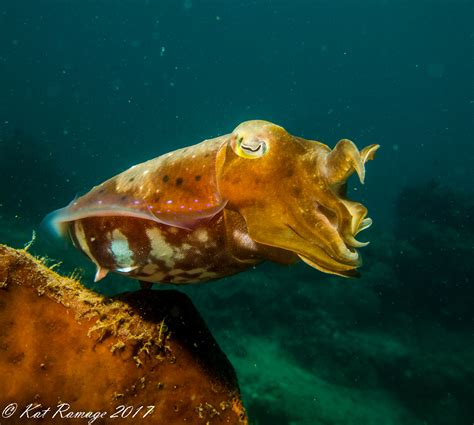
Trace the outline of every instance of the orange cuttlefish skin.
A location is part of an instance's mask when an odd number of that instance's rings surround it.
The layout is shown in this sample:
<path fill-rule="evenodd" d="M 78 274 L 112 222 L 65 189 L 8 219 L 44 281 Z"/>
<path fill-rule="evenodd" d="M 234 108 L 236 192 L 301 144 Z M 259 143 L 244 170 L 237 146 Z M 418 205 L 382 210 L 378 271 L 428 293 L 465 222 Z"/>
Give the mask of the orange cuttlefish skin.
<path fill-rule="evenodd" d="M 144 282 L 157 282 L 181 284 L 207 281 L 242 271 L 264 260 L 289 264 L 301 259 L 311 266 L 324 272 L 345 276 L 355 276 L 361 261 L 357 248 L 367 244 L 354 239 L 356 234 L 371 225 L 364 205 L 346 199 L 346 181 L 355 171 L 363 184 L 365 175 L 365 163 L 372 158 L 379 145 L 369 145 L 361 151 L 348 139 L 340 140 L 333 150 L 324 144 L 291 135 L 281 127 L 266 121 L 255 120 L 242 123 L 232 133 L 177 150 L 135 166 L 104 182 L 66 207 L 50 214 L 46 220 L 57 233 L 70 236 L 73 242 L 97 267 L 96 281 L 102 279 L 110 270 Z"/>

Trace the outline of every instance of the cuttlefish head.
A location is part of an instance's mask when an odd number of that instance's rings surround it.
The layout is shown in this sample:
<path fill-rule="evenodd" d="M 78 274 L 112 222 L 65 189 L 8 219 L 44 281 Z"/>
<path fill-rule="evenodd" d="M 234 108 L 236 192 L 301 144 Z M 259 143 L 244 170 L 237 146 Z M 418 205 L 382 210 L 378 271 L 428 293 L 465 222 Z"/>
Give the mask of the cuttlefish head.
<path fill-rule="evenodd" d="M 346 139 L 340 140 L 332 150 L 324 144 L 291 135 L 281 127 L 266 121 L 248 121 L 239 125 L 231 134 L 219 152 L 216 165 L 219 190 L 222 197 L 228 201 L 227 207 L 241 214 L 247 225 L 249 236 L 258 243 L 290 251 L 296 254 L 309 265 L 324 272 L 345 276 L 357 276 L 356 270 L 361 264 L 361 258 L 357 249 L 368 244 L 355 239 L 358 233 L 371 225 L 372 221 L 367 217 L 367 209 L 361 204 L 346 198 L 347 179 L 355 172 L 363 184 L 365 176 L 365 162 L 373 158 L 380 145 L 371 145 L 359 151 L 353 142 Z"/>

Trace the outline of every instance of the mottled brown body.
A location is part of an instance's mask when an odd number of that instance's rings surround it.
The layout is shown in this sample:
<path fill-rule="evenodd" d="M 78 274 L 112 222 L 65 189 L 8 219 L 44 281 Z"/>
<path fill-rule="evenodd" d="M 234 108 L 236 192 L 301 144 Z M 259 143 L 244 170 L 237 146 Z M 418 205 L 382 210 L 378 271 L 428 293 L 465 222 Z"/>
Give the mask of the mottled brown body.
<path fill-rule="evenodd" d="M 51 226 L 59 233 L 69 233 L 73 241 L 97 266 L 96 280 L 103 278 L 111 270 L 142 281 L 180 283 L 202 282 L 239 272 L 266 259 L 287 264 L 301 259 L 311 266 L 325 272 L 352 277 L 362 262 L 357 249 L 367 244 L 354 239 L 356 234 L 370 226 L 372 219 L 366 218 L 367 210 L 362 204 L 346 199 L 346 180 L 356 171 L 363 183 L 365 175 L 365 163 L 373 157 L 379 145 L 369 145 L 360 152 L 350 140 L 342 139 L 333 150 L 321 143 L 293 136 L 277 125 L 264 121 L 250 121 L 241 124 L 230 134 L 205 141 L 194 146 L 178 150 L 133 167 L 101 184 L 50 217 Z"/>
<path fill-rule="evenodd" d="M 179 228 L 156 223 L 152 221 L 122 217 L 91 217 L 76 221 L 71 229 L 71 236 L 76 246 L 101 268 L 118 271 L 141 281 L 172 283 L 188 283 L 203 282 L 242 271 L 263 260 L 264 246 L 259 253 L 259 246 L 249 239 L 244 227 L 231 218 L 232 213 L 219 214 L 208 222 L 191 231 Z M 279 250 L 275 249 L 275 257 L 281 256 L 281 261 L 285 261 L 285 256 L 278 254 Z M 292 253 L 287 254 L 288 261 L 295 259 Z"/>

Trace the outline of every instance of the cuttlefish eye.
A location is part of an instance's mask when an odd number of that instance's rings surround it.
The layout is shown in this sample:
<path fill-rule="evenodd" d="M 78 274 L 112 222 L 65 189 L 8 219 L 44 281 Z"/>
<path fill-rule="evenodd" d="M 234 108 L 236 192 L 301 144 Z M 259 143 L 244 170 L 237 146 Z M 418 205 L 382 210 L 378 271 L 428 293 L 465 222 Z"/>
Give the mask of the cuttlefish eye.
<path fill-rule="evenodd" d="M 232 143 L 232 147 L 235 153 L 239 156 L 244 158 L 253 159 L 261 157 L 266 153 L 268 149 L 267 144 L 264 140 L 257 138 L 246 138 L 239 136 L 237 136 L 235 141 Z"/>

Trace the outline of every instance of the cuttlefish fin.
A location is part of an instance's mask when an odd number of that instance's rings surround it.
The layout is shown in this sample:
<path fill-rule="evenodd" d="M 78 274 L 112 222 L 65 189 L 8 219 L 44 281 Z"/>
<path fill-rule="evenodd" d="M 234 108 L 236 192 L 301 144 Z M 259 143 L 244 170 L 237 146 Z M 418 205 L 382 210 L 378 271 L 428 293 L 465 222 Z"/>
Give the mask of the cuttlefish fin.
<path fill-rule="evenodd" d="M 54 211 L 46 215 L 41 222 L 40 227 L 46 235 L 52 236 L 57 239 L 66 237 L 68 233 L 70 223 L 67 221 L 62 219 L 64 212 L 71 208 L 74 203 L 78 197 L 77 196 L 65 207 Z"/>
<path fill-rule="evenodd" d="M 97 270 L 95 275 L 94 282 L 97 282 L 101 280 L 106 277 L 106 276 L 109 272 L 109 269 L 97 265 Z"/>
<path fill-rule="evenodd" d="M 373 160 L 376 151 L 381 145 L 374 144 L 370 145 L 359 151 L 354 143 L 347 139 L 343 139 L 338 142 L 333 150 L 329 154 L 326 160 L 325 174 L 328 180 L 329 184 L 343 184 L 355 170 L 358 175 L 361 183 L 364 184 L 365 176 L 365 163 L 369 160 Z"/>
<path fill-rule="evenodd" d="M 74 221 L 90 217 L 131 217 L 153 221 L 158 223 L 180 228 L 190 230 L 196 227 L 200 224 L 210 220 L 224 209 L 226 205 L 226 201 L 221 201 L 217 204 L 207 206 L 203 209 L 194 212 L 180 213 L 156 211 L 152 207 L 143 202 L 139 205 L 129 205 L 123 206 L 118 203 L 114 203 L 112 199 L 107 202 L 104 201 L 98 205 L 93 203 L 90 205 L 84 197 L 66 207 L 55 211 L 47 215 L 44 220 L 44 225 L 50 233 L 58 237 L 67 235 L 70 223 Z"/>

